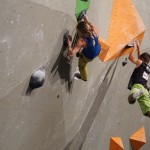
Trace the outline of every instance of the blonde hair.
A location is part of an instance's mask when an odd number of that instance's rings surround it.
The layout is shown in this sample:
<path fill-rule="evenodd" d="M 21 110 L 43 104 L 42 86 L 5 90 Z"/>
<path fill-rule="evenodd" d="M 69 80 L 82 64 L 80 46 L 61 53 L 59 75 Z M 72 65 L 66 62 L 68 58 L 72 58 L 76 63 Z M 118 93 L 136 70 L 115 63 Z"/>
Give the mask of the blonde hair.
<path fill-rule="evenodd" d="M 92 36 L 93 34 L 94 29 L 92 25 L 89 23 L 85 21 L 81 21 L 77 24 L 76 29 L 84 36 Z"/>

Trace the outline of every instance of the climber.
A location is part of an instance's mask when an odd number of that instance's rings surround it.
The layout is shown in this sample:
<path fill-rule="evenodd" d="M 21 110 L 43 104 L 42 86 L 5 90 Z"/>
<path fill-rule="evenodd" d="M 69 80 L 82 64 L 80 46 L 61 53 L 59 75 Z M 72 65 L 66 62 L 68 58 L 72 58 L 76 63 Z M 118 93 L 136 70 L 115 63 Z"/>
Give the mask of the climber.
<path fill-rule="evenodd" d="M 80 51 L 82 51 L 79 54 L 79 60 L 78 65 L 79 69 L 79 73 L 76 73 L 75 76 L 76 77 L 79 79 L 83 79 L 81 80 L 86 81 L 88 80 L 88 73 L 87 66 L 88 62 L 90 62 L 99 55 L 99 54 L 101 50 L 101 46 L 98 40 L 98 32 L 97 28 L 92 25 L 89 21 L 86 15 L 84 14 L 83 20 L 78 22 L 76 29 L 78 33 L 78 38 L 76 43 L 74 47 L 70 46 L 72 45 L 70 38 L 68 38 L 68 54 L 71 58 L 72 57 L 77 53 Z"/>
<path fill-rule="evenodd" d="M 130 54 L 129 56 L 129 60 L 134 64 L 136 65 L 136 67 L 133 72 L 128 85 L 128 89 L 130 89 L 131 90 L 128 99 L 129 104 L 134 104 L 136 100 L 137 100 L 141 108 L 143 115 L 150 117 L 150 101 L 148 89 L 147 84 L 148 80 L 148 76 L 150 73 L 150 66 L 149 68 L 148 64 L 150 61 L 150 56 L 147 52 L 141 53 L 140 46 L 139 48 L 139 43 L 136 39 L 133 43 L 133 49 Z M 136 51 L 138 55 L 138 58 L 135 58 L 134 54 L 135 54 Z"/>

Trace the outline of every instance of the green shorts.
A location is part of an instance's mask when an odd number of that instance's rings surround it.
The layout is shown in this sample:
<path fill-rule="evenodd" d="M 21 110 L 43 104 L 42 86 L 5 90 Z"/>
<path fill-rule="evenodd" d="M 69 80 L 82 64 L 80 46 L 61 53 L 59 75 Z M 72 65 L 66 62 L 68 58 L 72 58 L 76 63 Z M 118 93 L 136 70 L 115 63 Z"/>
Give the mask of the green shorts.
<path fill-rule="evenodd" d="M 150 111 L 150 101 L 149 94 L 148 90 L 144 88 L 141 84 L 134 84 L 131 88 L 131 93 L 129 94 L 132 94 L 140 90 L 141 90 L 145 93 L 144 94 L 138 97 L 137 100 L 141 108 L 143 115 L 147 115 L 145 114 Z"/>

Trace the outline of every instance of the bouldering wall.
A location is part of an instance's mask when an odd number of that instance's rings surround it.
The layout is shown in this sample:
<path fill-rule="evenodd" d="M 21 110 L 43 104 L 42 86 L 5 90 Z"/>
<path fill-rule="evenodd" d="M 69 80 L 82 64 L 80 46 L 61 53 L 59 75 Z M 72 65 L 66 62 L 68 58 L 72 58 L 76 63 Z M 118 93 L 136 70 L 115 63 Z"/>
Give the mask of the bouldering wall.
<path fill-rule="evenodd" d="M 137 103 L 134 105 L 128 105 L 127 98 L 129 92 L 126 87 L 134 66 L 129 62 L 124 68 L 122 65 L 123 58 L 108 62 L 103 63 L 97 58 L 88 64 L 89 78 L 87 82 L 77 80 L 73 80 L 73 75 L 78 64 L 78 58 L 74 57 L 70 62 L 65 56 L 67 51 L 63 46 L 63 36 L 65 32 L 69 30 L 70 34 L 74 35 L 76 23 L 75 11 L 76 1 L 72 0 L 67 0 L 63 1 L 57 0 L 7 0 L 1 1 L 0 10 L 0 102 L 0 150 L 91 150 L 105 150 L 109 149 L 110 141 L 110 137 L 121 137 L 125 149 L 131 149 L 129 141 L 130 136 L 144 125 L 146 134 L 147 141 L 141 149 L 148 150 L 150 146 L 149 138 L 150 134 L 149 128 L 150 124 L 149 119 L 143 116 Z M 92 23 L 98 27 L 100 35 L 107 42 L 112 8 L 112 0 L 98 0 L 96 1 L 91 1 L 87 14 Z M 135 0 L 134 3 L 147 29 L 144 36 L 142 44 L 141 50 L 149 52 L 150 44 L 149 45 L 150 33 L 149 17 L 150 13 L 149 9 L 150 1 Z M 37 69 L 41 65 L 46 66 L 46 79 L 43 87 L 36 90 L 29 96 L 25 95 L 30 77 L 33 71 Z"/>

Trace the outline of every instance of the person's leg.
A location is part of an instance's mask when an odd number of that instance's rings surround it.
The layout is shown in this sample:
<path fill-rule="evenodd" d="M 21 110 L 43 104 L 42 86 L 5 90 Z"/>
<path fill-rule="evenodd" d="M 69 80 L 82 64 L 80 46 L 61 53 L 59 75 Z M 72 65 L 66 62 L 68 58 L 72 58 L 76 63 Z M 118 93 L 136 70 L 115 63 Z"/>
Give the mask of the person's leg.
<path fill-rule="evenodd" d="M 93 61 L 87 58 L 81 54 L 80 53 L 79 59 L 79 63 L 78 63 L 80 74 L 82 80 L 87 81 L 88 77 L 88 72 L 87 63 L 91 61 Z"/>
<path fill-rule="evenodd" d="M 129 103 L 132 104 L 137 100 L 139 104 L 142 111 L 143 115 L 150 117 L 150 102 L 149 93 L 143 86 L 139 84 L 136 84 L 131 87 L 131 92 L 128 99 Z"/>
<path fill-rule="evenodd" d="M 142 111 L 143 115 L 150 117 L 150 100 L 148 91 L 145 89 L 145 91 L 143 95 L 137 99 L 138 102 Z"/>
<path fill-rule="evenodd" d="M 139 84 L 136 84 L 132 86 L 131 89 L 130 95 L 128 96 L 128 100 L 129 104 L 134 104 L 137 98 L 139 98 L 142 94 L 143 96 L 144 90 L 143 86 L 139 86 Z"/>
<path fill-rule="evenodd" d="M 139 104 L 142 112 L 144 116 L 149 116 L 150 118 L 150 101 L 149 94 L 148 90 L 143 87 L 143 86 L 139 84 L 136 84 L 132 86 L 131 89 L 131 94 L 133 99 L 138 101 Z"/>

